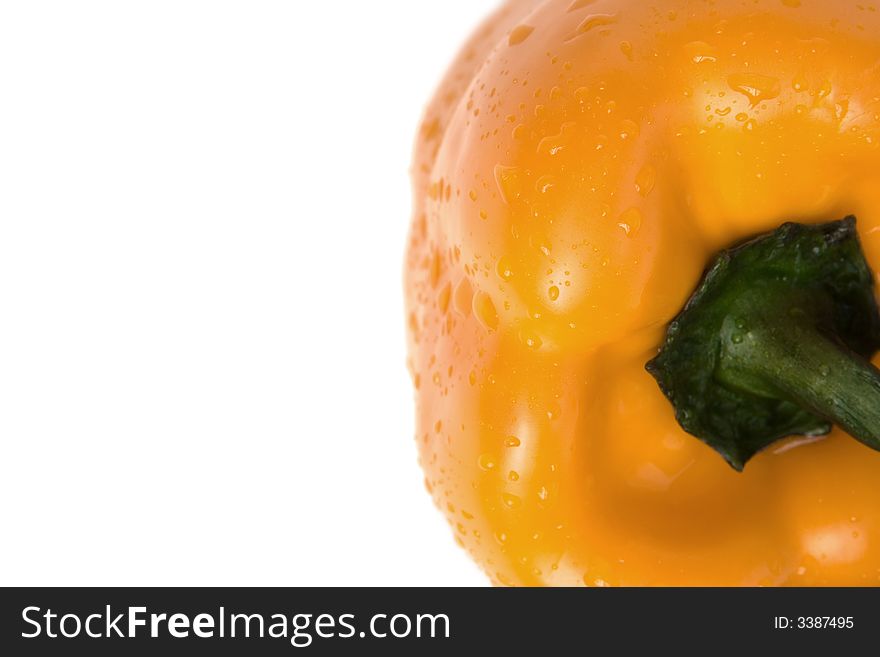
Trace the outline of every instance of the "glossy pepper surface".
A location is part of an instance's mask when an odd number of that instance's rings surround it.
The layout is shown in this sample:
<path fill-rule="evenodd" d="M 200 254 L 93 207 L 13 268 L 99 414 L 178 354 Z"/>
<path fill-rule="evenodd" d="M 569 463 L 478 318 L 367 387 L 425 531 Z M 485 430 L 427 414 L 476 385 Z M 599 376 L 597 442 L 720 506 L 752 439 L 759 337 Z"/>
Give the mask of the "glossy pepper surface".
<path fill-rule="evenodd" d="M 669 326 L 698 287 L 706 267 L 725 249 L 791 221 L 813 226 L 852 215 L 869 270 L 880 269 L 880 9 L 871 2 L 808 0 L 693 1 L 581 0 L 511 0 L 484 23 L 461 52 L 429 106 L 418 137 L 414 167 L 415 210 L 405 267 L 410 363 L 417 394 L 417 439 L 428 488 L 461 543 L 497 585 L 876 585 L 880 582 L 880 455 L 835 428 L 826 436 L 791 436 L 760 451 L 740 473 L 679 425 L 674 408 L 644 365 L 656 356 Z"/>

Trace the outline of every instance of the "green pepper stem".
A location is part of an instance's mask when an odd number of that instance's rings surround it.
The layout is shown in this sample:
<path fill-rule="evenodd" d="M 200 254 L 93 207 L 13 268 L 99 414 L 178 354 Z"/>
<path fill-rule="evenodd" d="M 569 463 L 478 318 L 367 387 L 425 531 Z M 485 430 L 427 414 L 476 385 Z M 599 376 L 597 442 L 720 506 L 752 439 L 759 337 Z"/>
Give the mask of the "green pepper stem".
<path fill-rule="evenodd" d="M 713 447 L 734 469 L 741 470 L 749 459 L 775 441 L 790 435 L 823 435 L 836 423 L 869 448 L 880 450 L 880 372 L 869 361 L 880 348 L 880 312 L 874 290 L 875 277 L 861 249 L 854 216 L 821 224 L 786 223 L 773 231 L 719 253 L 684 308 L 671 322 L 657 356 L 645 365 L 675 409 L 676 418 L 683 429 Z"/>
<path fill-rule="evenodd" d="M 875 366 L 808 323 L 804 324 L 802 315 L 783 313 L 757 322 L 746 331 L 737 332 L 735 327 L 725 329 L 726 337 L 719 375 L 726 383 L 737 386 L 744 384 L 753 391 L 761 384 L 785 398 L 840 426 L 855 439 L 876 450 L 880 450 L 880 371 Z"/>

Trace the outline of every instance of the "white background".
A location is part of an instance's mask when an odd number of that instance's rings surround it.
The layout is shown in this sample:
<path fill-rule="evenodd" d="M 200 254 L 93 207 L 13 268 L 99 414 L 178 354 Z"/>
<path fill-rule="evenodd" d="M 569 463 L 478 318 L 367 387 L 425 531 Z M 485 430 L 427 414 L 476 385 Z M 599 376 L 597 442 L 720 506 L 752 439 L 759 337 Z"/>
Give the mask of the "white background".
<path fill-rule="evenodd" d="M 465 36 L 493 6 L 494 0 L 424 0 L 68 2 L 4 2 L 0 11 L 0 585 L 471 585 L 486 581 L 458 547 L 423 487 L 413 437 L 411 388 L 405 365 L 401 275 L 410 206 L 409 160 L 422 107 Z"/>

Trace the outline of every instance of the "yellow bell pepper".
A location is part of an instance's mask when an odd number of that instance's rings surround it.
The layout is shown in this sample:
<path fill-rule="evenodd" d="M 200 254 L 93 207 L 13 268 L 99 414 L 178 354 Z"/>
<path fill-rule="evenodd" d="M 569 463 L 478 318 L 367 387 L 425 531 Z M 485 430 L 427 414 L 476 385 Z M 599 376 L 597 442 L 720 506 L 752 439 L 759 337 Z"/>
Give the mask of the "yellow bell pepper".
<path fill-rule="evenodd" d="M 428 489 L 461 543 L 497 585 L 877 585 L 880 581 L 880 453 L 876 452 L 880 389 L 870 358 L 878 346 L 873 280 L 880 261 L 880 12 L 875 4 L 816 0 L 665 0 L 509 0 L 466 44 L 428 108 L 417 142 L 413 175 L 415 206 L 406 267 L 410 363 L 417 394 L 417 440 Z M 724 294 L 711 287 L 729 274 Z"/>

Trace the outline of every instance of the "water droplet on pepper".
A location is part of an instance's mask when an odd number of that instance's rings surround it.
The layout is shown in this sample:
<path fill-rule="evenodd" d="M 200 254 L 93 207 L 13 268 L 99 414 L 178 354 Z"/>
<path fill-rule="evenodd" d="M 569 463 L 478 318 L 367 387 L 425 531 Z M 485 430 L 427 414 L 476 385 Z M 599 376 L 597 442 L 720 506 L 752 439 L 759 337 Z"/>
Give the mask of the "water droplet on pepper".
<path fill-rule="evenodd" d="M 530 36 L 534 30 L 534 27 L 527 25 L 519 25 L 512 30 L 509 36 L 508 42 L 509 46 L 515 46 L 520 44 Z"/>

